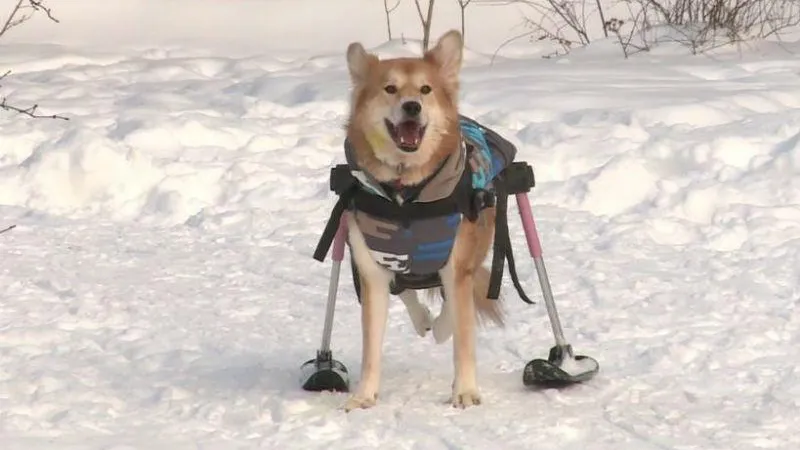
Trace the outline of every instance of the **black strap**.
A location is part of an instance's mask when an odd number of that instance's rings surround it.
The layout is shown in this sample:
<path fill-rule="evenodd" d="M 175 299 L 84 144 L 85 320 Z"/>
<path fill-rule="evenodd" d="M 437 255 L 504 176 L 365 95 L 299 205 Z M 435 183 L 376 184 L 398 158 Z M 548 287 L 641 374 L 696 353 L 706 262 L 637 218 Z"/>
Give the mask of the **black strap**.
<path fill-rule="evenodd" d="M 358 189 L 358 185 L 354 182 L 350 186 L 343 190 L 331 213 L 321 237 L 316 248 L 313 256 L 315 260 L 323 262 L 331 246 L 339 227 L 342 215 L 349 205 Z"/>
<path fill-rule="evenodd" d="M 505 245 L 507 249 L 506 257 L 507 256 L 509 272 L 514 286 L 522 301 L 528 304 L 536 304 L 525 293 L 518 277 L 509 233 L 508 231 L 507 221 L 505 226 L 506 230 L 505 236 L 506 240 Z"/>
<path fill-rule="evenodd" d="M 508 235 L 507 226 L 507 196 L 499 186 L 496 191 L 495 232 L 493 246 L 493 257 L 490 274 L 490 280 L 488 294 L 488 298 L 496 301 L 499 297 L 504 269 L 504 265 L 506 253 L 506 240 L 504 235 Z"/>
<path fill-rule="evenodd" d="M 535 304 L 524 291 L 518 277 L 508 225 L 507 211 L 508 201 L 508 193 L 502 181 L 502 178 L 498 178 L 496 184 L 496 196 L 495 234 L 493 248 L 493 256 L 488 293 L 488 298 L 496 301 L 499 297 L 504 269 L 504 261 L 508 260 L 508 267 L 512 282 L 518 294 L 523 301 L 528 304 Z"/>

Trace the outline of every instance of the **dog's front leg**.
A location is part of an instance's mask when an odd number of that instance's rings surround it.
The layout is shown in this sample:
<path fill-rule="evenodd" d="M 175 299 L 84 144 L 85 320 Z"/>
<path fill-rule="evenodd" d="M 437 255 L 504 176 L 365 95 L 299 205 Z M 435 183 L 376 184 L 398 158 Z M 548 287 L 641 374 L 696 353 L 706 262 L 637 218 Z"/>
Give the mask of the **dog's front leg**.
<path fill-rule="evenodd" d="M 354 409 L 373 407 L 376 403 L 380 384 L 382 348 L 386 325 L 390 292 L 391 273 L 377 264 L 370 253 L 363 236 L 351 214 L 347 214 L 350 248 L 359 273 L 361 292 L 362 352 L 361 376 L 358 386 L 355 392 L 347 401 L 344 408 L 348 412 Z"/>
<path fill-rule="evenodd" d="M 451 259 L 441 271 L 440 275 L 444 289 L 446 298 L 444 307 L 450 309 L 445 312 L 449 318 L 455 322 L 453 327 L 454 373 L 451 402 L 456 407 L 463 408 L 480 404 L 481 400 L 477 384 L 475 344 L 476 312 L 473 297 L 473 285 L 474 275 L 458 258 L 458 253 L 454 252 Z"/>

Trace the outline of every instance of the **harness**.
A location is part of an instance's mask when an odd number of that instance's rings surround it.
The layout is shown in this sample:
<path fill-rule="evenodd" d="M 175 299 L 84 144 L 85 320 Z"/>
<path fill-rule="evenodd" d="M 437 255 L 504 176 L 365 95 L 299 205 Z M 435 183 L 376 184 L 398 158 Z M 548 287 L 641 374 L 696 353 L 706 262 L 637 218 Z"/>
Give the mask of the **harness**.
<path fill-rule="evenodd" d="M 432 176 L 416 186 L 398 189 L 389 184 L 380 183 L 358 167 L 351 144 L 346 138 L 344 145 L 348 163 L 331 168 L 330 189 L 339 196 L 315 251 L 314 259 L 324 261 L 340 223 L 342 212 L 351 210 L 376 262 L 395 273 L 390 292 L 396 295 L 407 289 L 425 289 L 442 287 L 438 272 L 445 264 L 453 247 L 456 231 L 462 220 L 476 221 L 481 211 L 492 206 L 497 210 L 488 299 L 498 299 L 506 260 L 513 283 L 523 302 L 533 303 L 524 292 L 517 277 L 507 222 L 507 195 L 529 191 L 534 185 L 533 170 L 524 162 L 513 162 L 517 148 L 496 133 L 465 116 L 459 116 L 462 144 L 459 152 L 450 156 Z M 357 267 L 351 264 L 356 291 L 360 298 Z"/>

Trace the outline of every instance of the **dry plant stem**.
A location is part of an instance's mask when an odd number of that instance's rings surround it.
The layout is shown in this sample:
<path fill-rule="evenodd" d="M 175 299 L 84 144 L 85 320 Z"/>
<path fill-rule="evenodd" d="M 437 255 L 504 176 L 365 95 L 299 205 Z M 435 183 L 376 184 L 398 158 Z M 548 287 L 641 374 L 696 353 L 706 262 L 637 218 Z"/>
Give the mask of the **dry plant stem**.
<path fill-rule="evenodd" d="M 43 0 L 17 0 L 14 6 L 0 29 L 0 37 L 14 28 L 28 21 L 37 13 L 44 13 L 52 22 L 60 23 L 53 15 L 51 9 L 43 4 Z M 23 108 L 9 103 L 7 98 L 4 96 L 0 98 L 0 109 L 14 112 L 34 118 L 44 118 L 66 120 L 70 120 L 63 116 L 54 114 L 50 115 L 38 113 L 38 104 Z M 0 75 L 0 82 L 12 72 L 9 70 Z"/>
<path fill-rule="evenodd" d="M 473 0 L 457 0 L 460 8 L 461 28 L 462 39 L 466 40 L 465 39 L 465 11 L 472 1 Z"/>
<path fill-rule="evenodd" d="M 11 225 L 4 229 L 0 230 L 0 234 L 2 234 L 11 230 L 17 227 L 15 226 L 17 225 Z"/>
<path fill-rule="evenodd" d="M 428 0 L 428 6 L 426 15 L 423 14 L 422 6 L 419 0 L 414 0 L 415 4 L 423 31 L 423 39 L 422 48 L 423 52 L 427 52 L 429 48 L 431 24 L 435 0 Z"/>
<path fill-rule="evenodd" d="M 390 16 L 392 12 L 397 9 L 399 5 L 401 0 L 396 0 L 392 6 L 390 6 L 390 0 L 383 0 L 385 15 L 386 25 L 387 29 L 388 41 L 393 39 Z"/>
<path fill-rule="evenodd" d="M 724 30 L 728 35 L 730 43 L 753 38 L 763 39 L 779 33 L 800 24 L 800 3 L 796 0 L 637 0 L 641 8 L 655 13 L 661 23 L 674 27 L 683 27 L 692 26 L 696 27 L 690 43 L 694 48 L 704 44 L 707 38 L 714 35 L 713 31 Z"/>
<path fill-rule="evenodd" d="M 42 12 L 47 15 L 48 19 L 59 24 L 59 21 L 54 17 L 50 8 L 45 6 L 42 0 L 17 0 L 17 2 L 8 16 L 2 28 L 0 28 L 0 37 L 13 28 L 31 19 L 36 12 Z"/>

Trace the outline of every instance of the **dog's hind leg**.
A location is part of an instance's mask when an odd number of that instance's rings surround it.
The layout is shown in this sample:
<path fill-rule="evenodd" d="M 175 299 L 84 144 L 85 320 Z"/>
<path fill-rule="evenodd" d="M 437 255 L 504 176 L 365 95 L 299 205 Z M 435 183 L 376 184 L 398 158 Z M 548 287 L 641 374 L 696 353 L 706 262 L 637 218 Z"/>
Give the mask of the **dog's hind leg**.
<path fill-rule="evenodd" d="M 347 401 L 344 407 L 345 411 L 349 411 L 359 408 L 368 408 L 376 405 L 380 383 L 382 347 L 388 313 L 390 291 L 391 273 L 377 264 L 370 253 L 363 236 L 352 216 L 348 214 L 348 220 L 349 240 L 354 261 L 358 268 L 361 297 L 362 350 L 361 377 L 357 388 Z"/>
<path fill-rule="evenodd" d="M 418 335 L 424 337 L 431 330 L 433 320 L 430 311 L 427 306 L 421 303 L 415 290 L 410 289 L 406 289 L 399 294 L 400 299 L 403 301 L 413 325 Z"/>
<path fill-rule="evenodd" d="M 453 325 L 452 302 L 448 302 L 448 295 L 443 295 L 442 303 L 439 315 L 433 320 L 432 331 L 436 343 L 441 344 L 448 340 L 453 335 Z"/>

